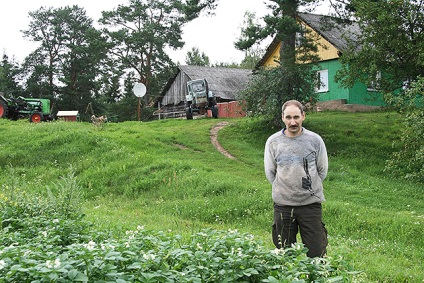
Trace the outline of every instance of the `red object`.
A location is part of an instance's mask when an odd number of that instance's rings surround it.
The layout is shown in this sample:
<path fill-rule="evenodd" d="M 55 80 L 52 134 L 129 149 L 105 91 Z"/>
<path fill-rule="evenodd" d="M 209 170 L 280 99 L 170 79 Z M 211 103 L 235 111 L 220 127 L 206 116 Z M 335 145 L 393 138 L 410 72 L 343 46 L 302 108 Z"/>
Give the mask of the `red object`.
<path fill-rule="evenodd" d="M 221 118 L 233 118 L 243 117 L 247 116 L 240 102 L 236 101 L 231 101 L 233 102 L 218 103 L 218 117 Z"/>

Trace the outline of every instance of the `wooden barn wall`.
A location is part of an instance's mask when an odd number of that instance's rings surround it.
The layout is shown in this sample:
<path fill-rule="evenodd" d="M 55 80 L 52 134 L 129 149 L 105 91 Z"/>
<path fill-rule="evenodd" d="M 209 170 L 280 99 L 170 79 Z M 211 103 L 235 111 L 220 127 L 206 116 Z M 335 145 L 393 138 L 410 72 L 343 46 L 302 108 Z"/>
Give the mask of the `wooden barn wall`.
<path fill-rule="evenodd" d="M 186 84 L 189 79 L 189 78 L 185 73 L 181 72 L 179 72 L 175 79 L 163 98 L 161 104 L 165 106 L 168 105 L 177 105 L 184 101 L 187 93 L 186 86 Z"/>

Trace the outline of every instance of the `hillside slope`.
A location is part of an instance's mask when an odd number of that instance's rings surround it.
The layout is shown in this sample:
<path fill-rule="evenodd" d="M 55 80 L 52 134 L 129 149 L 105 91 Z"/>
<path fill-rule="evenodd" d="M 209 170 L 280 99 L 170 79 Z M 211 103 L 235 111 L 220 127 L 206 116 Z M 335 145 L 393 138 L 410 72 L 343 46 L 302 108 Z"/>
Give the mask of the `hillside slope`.
<path fill-rule="evenodd" d="M 29 190 L 43 192 L 55 182 L 70 171 L 75 172 L 87 200 L 84 205 L 88 219 L 95 221 L 99 227 L 121 233 L 140 224 L 156 230 L 172 229 L 187 235 L 204 227 L 223 229 L 234 228 L 254 234 L 272 247 L 270 239 L 270 227 L 272 219 L 272 204 L 269 185 L 263 173 L 263 149 L 267 136 L 280 129 L 272 129 L 260 121 L 247 119 L 202 119 L 198 120 L 164 120 L 145 123 L 135 122 L 109 123 L 100 129 L 86 123 L 73 123 L 59 122 L 34 124 L 23 121 L 0 120 L 0 182 L 3 188 L 12 184 Z M 330 234 L 329 253 L 347 256 L 358 269 L 365 269 L 371 282 L 422 282 L 424 275 L 419 264 L 424 257 L 422 189 L 419 185 L 389 178 L 384 173 L 385 161 L 393 150 L 392 144 L 397 138 L 397 115 L 393 113 L 324 113 L 309 114 L 304 126 L 318 133 L 325 139 L 330 159 L 329 173 L 324 185 L 327 201 L 324 205 L 324 218 Z M 228 158 L 217 150 L 211 142 L 210 131 L 219 122 L 229 122 L 218 134 L 218 141 L 235 159 Z"/>

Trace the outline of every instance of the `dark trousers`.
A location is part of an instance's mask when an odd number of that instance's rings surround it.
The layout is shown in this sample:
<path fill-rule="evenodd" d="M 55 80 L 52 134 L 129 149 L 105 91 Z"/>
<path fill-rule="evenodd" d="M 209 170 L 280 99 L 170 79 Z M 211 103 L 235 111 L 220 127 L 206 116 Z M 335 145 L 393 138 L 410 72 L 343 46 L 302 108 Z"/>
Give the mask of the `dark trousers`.
<path fill-rule="evenodd" d="M 309 257 L 321 257 L 325 255 L 328 242 L 327 237 L 327 232 L 325 225 L 322 221 L 322 207 L 320 203 L 315 203 L 304 206 L 279 206 L 274 203 L 274 221 L 272 235 L 274 244 L 278 248 L 289 247 L 296 242 L 296 237 L 299 231 L 301 236 L 302 242 L 308 250 L 307 255 Z"/>

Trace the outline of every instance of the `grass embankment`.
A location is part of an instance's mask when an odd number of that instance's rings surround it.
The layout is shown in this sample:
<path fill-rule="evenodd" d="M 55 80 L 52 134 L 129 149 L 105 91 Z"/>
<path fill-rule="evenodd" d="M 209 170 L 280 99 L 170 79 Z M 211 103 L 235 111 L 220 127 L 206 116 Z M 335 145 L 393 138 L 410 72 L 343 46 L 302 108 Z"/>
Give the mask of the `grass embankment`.
<path fill-rule="evenodd" d="M 0 151 L 1 183 L 11 182 L 8 169 L 12 167 L 22 183 L 34 190 L 42 190 L 69 172 L 71 166 L 85 191 L 87 202 L 83 204 L 88 219 L 94 221 L 99 229 L 107 229 L 118 235 L 139 225 L 154 230 L 172 230 L 187 236 L 206 227 L 225 230 L 229 228 L 251 233 L 272 247 L 270 236 L 272 216 L 272 204 L 269 185 L 263 173 L 263 149 L 266 138 L 279 129 L 271 129 L 260 122 L 247 119 L 227 120 L 231 124 L 219 132 L 219 141 L 236 159 L 229 159 L 217 151 L 210 142 L 209 131 L 220 120 L 204 119 L 195 121 L 177 120 L 165 120 L 146 123 L 131 122 L 106 124 L 102 130 L 85 123 L 66 123 L 62 122 L 33 124 L 23 121 L 14 122 L 0 119 Z M 329 173 L 324 185 L 327 201 L 324 205 L 324 217 L 329 233 L 329 254 L 347 257 L 357 270 L 364 270 L 369 282 L 423 282 L 422 262 L 424 257 L 424 238 L 422 233 L 424 225 L 423 185 L 406 182 L 400 178 L 390 178 L 383 171 L 385 161 L 393 150 L 392 142 L 399 139 L 397 115 L 393 113 L 316 113 L 307 115 L 305 126 L 321 135 L 325 140 L 330 159 Z"/>

